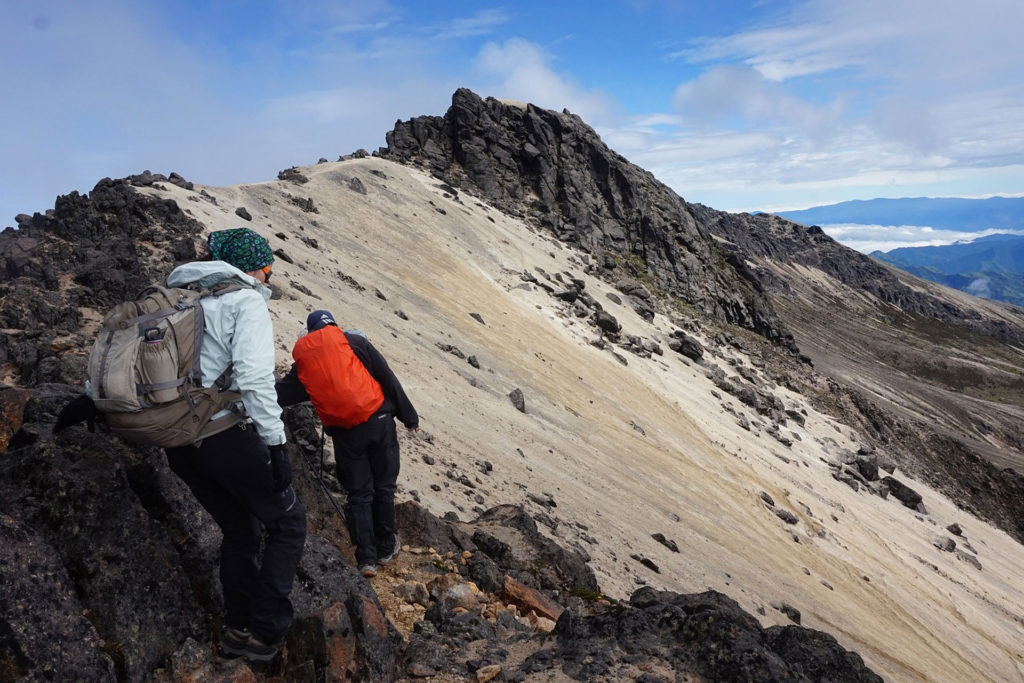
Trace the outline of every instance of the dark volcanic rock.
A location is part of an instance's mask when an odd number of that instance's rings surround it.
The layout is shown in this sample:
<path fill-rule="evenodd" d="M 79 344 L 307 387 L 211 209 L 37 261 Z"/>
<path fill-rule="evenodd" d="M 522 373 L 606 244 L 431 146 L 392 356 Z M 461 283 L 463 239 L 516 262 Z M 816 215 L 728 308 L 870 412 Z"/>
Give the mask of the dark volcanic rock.
<path fill-rule="evenodd" d="M 916 510 L 922 502 L 922 496 L 911 488 L 900 481 L 891 476 L 886 476 L 881 481 L 887 485 L 892 496 L 899 500 L 904 506 Z"/>
<path fill-rule="evenodd" d="M 315 670 L 324 671 L 328 680 L 345 680 L 354 676 L 367 680 L 388 680 L 394 678 L 396 656 L 401 637 L 384 615 L 372 588 L 344 558 L 338 550 L 321 536 L 311 535 L 308 540 L 298 571 L 292 599 L 296 609 L 296 619 L 287 637 L 288 664 L 296 671 L 307 662 L 313 662 Z"/>
<path fill-rule="evenodd" d="M 304 175 L 295 167 L 293 167 L 283 170 L 278 173 L 278 179 L 284 181 L 289 181 L 298 184 L 302 184 L 307 183 L 309 179 Z"/>
<path fill-rule="evenodd" d="M 14 387 L 0 388 L 0 454 L 7 450 L 13 438 L 21 429 L 24 419 L 24 411 L 31 395 L 27 390 Z"/>
<path fill-rule="evenodd" d="M 59 553 L 44 539 L 20 522 L 5 515 L 0 515 L 0 642 L 0 678 L 7 680 L 70 680 L 74 679 L 113 680 L 115 676 L 113 661 L 101 648 L 100 638 L 75 593 L 75 586 L 60 561 Z"/>
<path fill-rule="evenodd" d="M 765 636 L 770 649 L 784 659 L 798 672 L 812 681 L 864 681 L 881 682 L 882 678 L 876 675 L 867 668 L 859 655 L 843 649 L 832 636 L 822 632 L 796 626 L 773 626 L 765 630 Z"/>
<path fill-rule="evenodd" d="M 599 310 L 593 315 L 594 322 L 602 332 L 610 334 L 615 334 L 619 333 L 621 329 L 621 325 L 613 315 L 603 310 Z"/>
<path fill-rule="evenodd" d="M 560 113 L 528 105 L 524 108 L 489 98 L 485 100 L 462 88 L 453 95 L 452 105 L 444 117 L 424 116 L 396 123 L 379 155 L 399 161 L 418 163 L 454 186 L 469 182 L 490 201 L 514 215 L 525 213 L 563 239 L 594 255 L 601 262 L 622 262 L 633 274 L 653 277 L 660 287 L 717 319 L 752 329 L 796 354 L 794 342 L 765 297 L 760 283 L 736 256 L 720 249 L 694 214 L 694 208 L 644 170 L 609 149 L 581 118 L 566 111 Z M 633 296 L 642 316 L 654 316 L 652 307 Z"/>
<path fill-rule="evenodd" d="M 57 443 L 47 440 L 7 453 L 0 471 L 0 505 L 5 513 L 33 529 L 54 548 L 83 607 L 103 641 L 119 675 L 137 681 L 159 666 L 187 637 L 209 641 L 210 627 L 191 587 L 188 573 L 169 530 L 154 520 L 133 487 L 130 469 L 143 466 L 145 457 L 101 434 L 75 433 Z M 22 572 L 32 571 L 27 559 L 5 545 L 6 563 Z M 30 592 L 10 596 L 28 604 L 43 596 Z"/>
<path fill-rule="evenodd" d="M 704 350 L 701 344 L 684 333 L 679 332 L 668 344 L 669 348 L 695 361 L 699 361 L 703 357 Z"/>
<path fill-rule="evenodd" d="M 0 232 L 0 326 L 7 330 L 0 338 L 0 363 L 13 362 L 23 383 L 48 382 L 77 383 L 84 377 L 85 347 L 90 340 L 74 337 L 82 323 L 82 309 L 104 312 L 116 303 L 133 298 L 145 287 L 169 273 L 176 263 L 196 258 L 203 226 L 182 212 L 174 201 L 156 199 L 137 193 L 127 181 L 103 179 L 87 197 L 76 192 L 57 198 L 53 212 L 36 213 L 16 230 Z M 70 349 L 56 351 L 51 341 L 63 337 L 71 338 Z"/>
<path fill-rule="evenodd" d="M 432 515 L 419 505 L 411 501 L 406 501 L 396 506 L 396 518 L 398 526 L 402 531 L 404 543 L 434 547 L 441 552 L 460 552 L 477 548 L 470 535 L 451 523 Z"/>
<path fill-rule="evenodd" d="M 680 674 L 689 673 L 703 680 L 727 681 L 768 681 L 799 680 L 868 681 L 880 683 L 882 679 L 869 670 L 858 655 L 844 650 L 830 636 L 795 626 L 765 630 L 730 598 L 713 591 L 690 595 L 681 595 L 644 588 L 633 594 L 628 608 L 615 606 L 586 618 L 567 610 L 560 618 L 555 631 L 558 641 L 555 657 L 565 674 L 578 680 L 601 678 L 608 680 L 635 679 L 632 667 L 657 661 Z"/>
<path fill-rule="evenodd" d="M 219 530 L 182 481 L 169 470 L 162 450 L 130 447 L 105 434 L 74 427 L 52 439 L 48 429 L 58 408 L 79 390 L 64 385 L 40 385 L 25 410 L 26 427 L 41 436 L 31 444 L 8 451 L 0 462 L 0 654 L 24 675 L 41 679 L 61 671 L 79 680 L 147 680 L 168 661 L 188 660 L 188 642 L 203 644 L 199 651 L 211 651 L 221 625 L 222 607 L 217 561 L 221 537 Z M 355 676 L 368 680 L 393 679 L 399 638 L 383 612 L 371 587 L 324 537 L 310 532 L 292 593 L 296 622 L 288 635 L 285 674 L 292 680 L 310 674 L 337 681 Z M 297 460 L 301 455 L 293 452 L 295 489 L 309 503 L 311 527 L 339 537 L 341 518 L 324 500 L 312 471 Z M 307 442 L 313 413 L 291 413 L 291 443 Z"/>
<path fill-rule="evenodd" d="M 525 398 L 522 389 L 516 388 L 509 393 L 509 399 L 519 412 L 526 413 Z"/>
<path fill-rule="evenodd" d="M 499 561 L 499 565 L 513 577 L 530 587 L 545 590 L 553 590 L 565 595 L 580 589 L 598 591 L 598 585 L 595 577 L 587 562 L 587 558 L 574 551 L 567 550 L 542 534 L 533 520 L 522 508 L 510 505 L 501 505 L 485 512 L 473 522 L 473 527 L 486 532 L 496 539 L 504 540 L 508 545 L 507 561 Z"/>

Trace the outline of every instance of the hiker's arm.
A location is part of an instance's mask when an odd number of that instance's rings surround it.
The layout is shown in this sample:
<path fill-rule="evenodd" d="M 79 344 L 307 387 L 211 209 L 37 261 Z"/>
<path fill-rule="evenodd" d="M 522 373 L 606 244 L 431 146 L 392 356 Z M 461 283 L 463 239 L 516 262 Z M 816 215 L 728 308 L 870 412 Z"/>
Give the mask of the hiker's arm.
<path fill-rule="evenodd" d="M 364 337 L 351 336 L 345 335 L 357 356 L 373 377 L 380 385 L 385 395 L 391 401 L 395 408 L 395 416 L 406 428 L 413 429 L 419 426 L 418 415 L 397 378 L 380 352 Z"/>
<path fill-rule="evenodd" d="M 285 433 L 274 385 L 275 353 L 271 318 L 265 302 L 260 294 L 252 290 L 245 290 L 238 297 L 238 305 L 231 345 L 234 379 L 242 395 L 242 400 L 248 415 L 253 421 L 260 435 L 268 445 L 284 444 Z"/>
<path fill-rule="evenodd" d="M 275 386 L 277 393 L 277 400 L 280 407 L 284 407 L 311 400 L 304 386 L 298 378 L 296 365 L 293 363 L 288 373 L 281 379 L 276 382 Z"/>

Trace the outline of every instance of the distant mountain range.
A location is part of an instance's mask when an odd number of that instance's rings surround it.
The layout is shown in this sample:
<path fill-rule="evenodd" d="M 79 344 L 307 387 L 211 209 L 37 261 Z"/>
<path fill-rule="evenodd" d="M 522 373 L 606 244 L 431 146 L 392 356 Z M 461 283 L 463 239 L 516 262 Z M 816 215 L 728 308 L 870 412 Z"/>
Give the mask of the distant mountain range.
<path fill-rule="evenodd" d="M 985 199 L 949 198 L 913 198 L 857 200 L 799 210 L 780 212 L 776 215 L 807 225 L 831 226 L 838 225 L 915 226 L 971 233 L 996 229 L 1009 231 L 1024 230 L 1024 197 L 994 197 Z M 998 234 L 945 246 L 901 247 L 886 252 L 874 251 L 870 256 L 922 278 L 978 296 L 1024 306 L 1024 237 L 1010 234 Z"/>
<path fill-rule="evenodd" d="M 870 256 L 922 278 L 979 296 L 1024 306 L 1024 236 L 1001 234 L 996 234 L 974 240 L 968 243 L 960 242 L 951 245 L 939 246 L 897 248 L 888 252 L 874 251 Z"/>
<path fill-rule="evenodd" d="M 913 198 L 857 200 L 799 210 L 780 212 L 774 214 L 807 225 L 857 224 L 872 225 L 910 225 L 975 232 L 990 229 L 1024 230 L 1024 197 L 993 197 L 985 199 L 947 198 Z"/>

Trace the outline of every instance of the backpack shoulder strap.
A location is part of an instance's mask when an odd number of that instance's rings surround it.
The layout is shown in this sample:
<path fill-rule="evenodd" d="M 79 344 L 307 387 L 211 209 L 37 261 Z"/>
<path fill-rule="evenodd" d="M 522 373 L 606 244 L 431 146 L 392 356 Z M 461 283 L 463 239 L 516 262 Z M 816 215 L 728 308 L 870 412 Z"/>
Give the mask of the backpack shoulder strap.
<path fill-rule="evenodd" d="M 252 286 L 235 281 L 226 281 L 217 283 L 210 287 L 201 289 L 200 293 L 202 297 L 213 296 L 218 297 L 231 292 L 246 289 L 253 289 Z"/>
<path fill-rule="evenodd" d="M 236 281 L 223 281 L 206 288 L 193 288 L 199 293 L 200 299 L 210 297 L 219 297 L 232 292 L 247 289 L 256 289 L 250 285 Z M 205 319 L 200 305 L 197 311 L 196 324 L 196 353 L 193 368 L 194 375 L 197 379 L 197 383 L 201 383 L 202 379 L 201 375 L 199 349 L 201 342 L 201 338 L 205 325 Z M 220 393 L 227 391 L 230 386 L 233 372 L 233 363 L 229 363 L 223 372 L 214 380 L 213 385 Z"/>

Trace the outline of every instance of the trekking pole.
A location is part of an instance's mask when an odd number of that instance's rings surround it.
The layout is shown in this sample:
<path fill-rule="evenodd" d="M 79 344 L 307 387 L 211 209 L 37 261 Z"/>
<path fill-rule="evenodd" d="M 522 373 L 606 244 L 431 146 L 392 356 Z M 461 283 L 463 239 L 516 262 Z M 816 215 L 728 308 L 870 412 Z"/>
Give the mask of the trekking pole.
<path fill-rule="evenodd" d="M 325 430 L 323 425 L 321 429 L 320 450 L 320 468 L 319 475 L 322 480 L 323 475 L 324 465 L 324 457 L 325 435 Z"/>
<path fill-rule="evenodd" d="M 346 516 L 331 494 L 323 479 L 323 461 L 324 443 L 325 439 L 322 431 L 320 447 L 321 461 L 320 471 L 318 473 L 311 461 L 306 456 L 305 452 L 300 446 L 299 450 L 311 473 L 318 482 L 325 496 L 330 502 L 341 518 L 343 522 L 347 522 Z"/>

